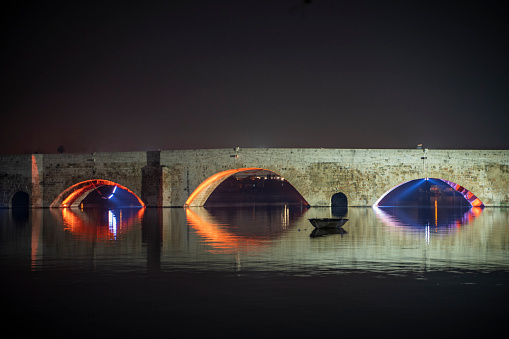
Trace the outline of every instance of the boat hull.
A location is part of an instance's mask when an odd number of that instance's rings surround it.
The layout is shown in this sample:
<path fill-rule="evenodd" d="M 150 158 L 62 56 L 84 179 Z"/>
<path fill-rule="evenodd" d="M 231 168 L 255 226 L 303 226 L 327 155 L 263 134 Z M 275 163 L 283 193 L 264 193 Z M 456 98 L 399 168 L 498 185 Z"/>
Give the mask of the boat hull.
<path fill-rule="evenodd" d="M 344 218 L 312 218 L 314 219 L 309 219 L 309 220 L 314 227 L 318 229 L 328 229 L 339 228 L 343 226 L 348 220 L 349 219 Z"/>
<path fill-rule="evenodd" d="M 349 233 L 341 227 L 337 227 L 339 228 L 331 228 L 321 229 L 315 228 L 309 236 L 313 238 L 326 236 L 331 235 L 338 234 L 342 235 Z"/>

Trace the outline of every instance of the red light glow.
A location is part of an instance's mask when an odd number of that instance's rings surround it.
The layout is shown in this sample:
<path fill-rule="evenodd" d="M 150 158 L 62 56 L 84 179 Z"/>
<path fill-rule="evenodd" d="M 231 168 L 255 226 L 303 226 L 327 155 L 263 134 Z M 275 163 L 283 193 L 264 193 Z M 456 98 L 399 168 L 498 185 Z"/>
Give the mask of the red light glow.
<path fill-rule="evenodd" d="M 471 204 L 472 207 L 477 207 L 481 208 L 485 206 L 484 205 L 480 199 L 476 197 L 473 193 L 462 186 L 453 182 L 447 180 L 441 179 L 439 180 L 441 180 L 463 195 L 467 201 Z"/>

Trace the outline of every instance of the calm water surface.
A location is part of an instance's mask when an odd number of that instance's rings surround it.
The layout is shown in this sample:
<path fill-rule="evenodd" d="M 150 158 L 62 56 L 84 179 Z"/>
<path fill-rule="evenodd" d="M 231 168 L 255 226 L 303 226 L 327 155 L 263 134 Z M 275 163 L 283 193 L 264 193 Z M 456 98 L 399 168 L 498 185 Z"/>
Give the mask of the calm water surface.
<path fill-rule="evenodd" d="M 261 337 L 281 335 L 303 336 L 327 334 L 361 337 L 376 335 L 406 337 L 490 336 L 505 328 L 509 290 L 509 210 L 505 208 L 486 208 L 482 210 L 391 208 L 350 208 L 346 216 L 349 220 L 341 231 L 316 233 L 308 218 L 333 216 L 330 208 L 303 208 L 295 206 L 258 206 L 240 207 L 94 210 L 40 209 L 19 213 L 8 210 L 0 210 L 0 257 L 2 298 L 9 311 L 6 321 L 22 329 L 28 324 L 43 334 L 57 334 L 62 331 L 72 331 L 74 337 Z"/>

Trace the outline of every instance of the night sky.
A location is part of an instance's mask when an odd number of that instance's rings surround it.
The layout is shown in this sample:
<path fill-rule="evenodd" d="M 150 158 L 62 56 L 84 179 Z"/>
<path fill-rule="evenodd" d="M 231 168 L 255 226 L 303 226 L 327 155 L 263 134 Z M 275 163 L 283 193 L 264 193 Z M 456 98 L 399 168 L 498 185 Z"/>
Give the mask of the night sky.
<path fill-rule="evenodd" d="M 250 147 L 351 148 L 414 148 L 421 143 L 429 149 L 509 149 L 509 53 L 506 11 L 490 2 L 416 1 L 384 1 L 298 0 L 111 2 L 55 4 L 18 2 L 3 10 L 2 21 L 0 154 L 25 153 L 55 153 L 61 144 L 67 153 L 171 149 Z"/>

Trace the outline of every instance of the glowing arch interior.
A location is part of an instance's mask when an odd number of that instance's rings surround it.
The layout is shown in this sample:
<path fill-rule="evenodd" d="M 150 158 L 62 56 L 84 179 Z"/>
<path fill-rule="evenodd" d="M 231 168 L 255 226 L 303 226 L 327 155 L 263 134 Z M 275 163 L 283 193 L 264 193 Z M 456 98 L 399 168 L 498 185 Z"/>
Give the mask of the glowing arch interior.
<path fill-rule="evenodd" d="M 225 180 L 232 175 L 236 173 L 247 171 L 256 171 L 261 170 L 272 171 L 267 169 L 259 168 L 242 168 L 238 169 L 232 169 L 217 173 L 208 178 L 204 181 L 194 190 L 186 201 L 185 206 L 202 206 L 206 201 L 212 192 Z M 301 199 L 305 202 L 304 198 Z"/>
<path fill-rule="evenodd" d="M 145 205 L 141 199 L 133 192 L 127 188 L 121 185 L 111 181 L 107 180 L 97 179 L 80 182 L 70 187 L 60 194 L 51 205 L 51 207 L 67 207 L 76 206 L 88 193 L 101 186 L 108 185 L 118 187 L 125 190 L 134 195 L 139 202 L 140 206 L 144 207 Z"/>
<path fill-rule="evenodd" d="M 404 182 L 397 185 L 393 187 L 384 193 L 373 205 L 374 206 L 378 206 L 378 205 L 383 199 L 384 198 L 395 189 L 411 181 L 413 180 L 410 180 L 410 181 Z"/>
<path fill-rule="evenodd" d="M 469 202 L 472 207 L 484 207 L 484 205 L 473 193 L 466 189 L 462 186 L 450 181 L 442 179 L 436 179 L 442 181 L 448 185 L 461 194 L 462 194 L 465 199 Z M 414 180 L 411 180 L 406 182 L 399 184 L 395 186 L 383 194 L 372 206 L 377 206 L 383 199 L 385 197 L 395 189 L 400 186 Z"/>
<path fill-rule="evenodd" d="M 463 195 L 468 202 L 474 207 L 484 207 L 484 204 L 471 192 L 460 185 L 457 184 L 453 182 L 442 179 L 439 180 L 441 180 Z"/>

